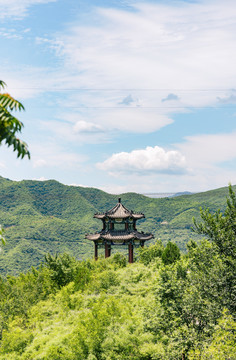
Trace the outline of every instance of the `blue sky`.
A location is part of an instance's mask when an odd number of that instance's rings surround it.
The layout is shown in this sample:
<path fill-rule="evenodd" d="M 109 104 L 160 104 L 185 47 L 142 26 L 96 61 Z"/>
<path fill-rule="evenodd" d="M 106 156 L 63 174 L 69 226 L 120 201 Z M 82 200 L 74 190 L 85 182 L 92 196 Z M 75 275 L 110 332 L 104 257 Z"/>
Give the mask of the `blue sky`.
<path fill-rule="evenodd" d="M 155 192 L 202 191 L 236 183 L 236 5 L 235 0 L 168 1 L 92 0 L 88 2 L 80 0 L 0 0 L 1 10 L 0 19 L 1 73 L 0 78 L 8 84 L 7 91 L 24 104 L 26 111 L 17 115 L 25 125 L 20 137 L 28 143 L 31 153 L 31 159 L 18 160 L 13 152 L 3 144 L 0 148 L 0 175 L 14 180 L 31 179 L 55 179 L 63 183 L 96 187 L 112 193 L 132 191 L 143 193 Z"/>

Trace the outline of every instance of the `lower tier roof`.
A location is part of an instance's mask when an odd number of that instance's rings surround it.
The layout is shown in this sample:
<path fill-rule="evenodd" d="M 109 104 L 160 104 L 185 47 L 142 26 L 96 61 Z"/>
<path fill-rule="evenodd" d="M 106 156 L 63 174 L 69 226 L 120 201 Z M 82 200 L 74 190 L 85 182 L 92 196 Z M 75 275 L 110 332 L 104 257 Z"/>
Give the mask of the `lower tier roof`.
<path fill-rule="evenodd" d="M 133 240 L 146 241 L 151 239 L 154 237 L 153 234 L 146 234 L 142 232 L 134 231 L 122 231 L 111 230 L 107 231 L 103 231 L 93 234 L 87 234 L 86 237 L 89 240 L 93 241 L 106 240 L 115 243 L 127 242 L 131 240 Z"/>

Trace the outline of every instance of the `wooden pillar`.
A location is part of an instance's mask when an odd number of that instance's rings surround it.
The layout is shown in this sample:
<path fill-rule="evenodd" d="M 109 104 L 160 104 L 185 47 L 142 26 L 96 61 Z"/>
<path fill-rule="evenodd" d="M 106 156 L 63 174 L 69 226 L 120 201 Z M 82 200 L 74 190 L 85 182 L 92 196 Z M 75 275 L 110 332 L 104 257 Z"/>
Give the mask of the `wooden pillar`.
<path fill-rule="evenodd" d="M 94 241 L 94 259 L 97 260 L 98 258 L 98 243 Z"/>
<path fill-rule="evenodd" d="M 111 245 L 106 243 L 105 244 L 105 258 L 110 257 L 111 253 Z"/>
<path fill-rule="evenodd" d="M 130 241 L 129 246 L 129 263 L 133 263 L 133 245 Z"/>

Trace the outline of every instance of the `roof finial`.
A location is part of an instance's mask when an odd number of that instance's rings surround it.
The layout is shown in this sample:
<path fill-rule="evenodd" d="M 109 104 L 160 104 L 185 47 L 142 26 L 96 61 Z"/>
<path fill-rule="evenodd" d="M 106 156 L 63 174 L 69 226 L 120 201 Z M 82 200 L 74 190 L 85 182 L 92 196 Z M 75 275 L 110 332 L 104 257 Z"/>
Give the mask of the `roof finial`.
<path fill-rule="evenodd" d="M 118 202 L 121 203 L 121 198 L 118 198 Z"/>

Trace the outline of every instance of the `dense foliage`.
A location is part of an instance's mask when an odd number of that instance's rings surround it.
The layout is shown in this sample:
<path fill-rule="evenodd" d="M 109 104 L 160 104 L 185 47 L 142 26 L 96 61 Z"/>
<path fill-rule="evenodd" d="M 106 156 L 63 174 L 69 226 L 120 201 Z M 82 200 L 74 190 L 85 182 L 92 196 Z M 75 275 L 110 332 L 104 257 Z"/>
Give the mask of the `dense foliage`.
<path fill-rule="evenodd" d="M 201 213 L 202 222 L 195 222 L 197 231 L 205 234 L 208 238 L 197 243 L 193 241 L 188 242 L 188 250 L 186 254 L 180 254 L 177 246 L 171 242 L 165 246 L 159 241 L 140 250 L 139 261 L 133 264 L 127 264 L 125 256 L 118 253 L 107 259 L 78 261 L 68 254 L 53 256 L 47 254 L 45 263 L 38 269 L 33 268 L 25 274 L 16 277 L 10 276 L 0 282 L 0 317 L 1 331 L 0 360 L 125 360 L 234 360 L 236 351 L 235 342 L 236 323 L 235 300 L 233 290 L 235 286 L 235 233 L 228 234 L 229 229 L 235 231 L 236 210 L 235 195 L 230 187 L 230 195 L 225 211 L 212 214 L 206 210 Z"/>
<path fill-rule="evenodd" d="M 90 258 L 93 253 L 93 245 L 85 239 L 85 234 L 101 230 L 101 222 L 93 217 L 94 213 L 108 210 L 116 204 L 118 197 L 93 188 L 66 186 L 55 181 L 26 181 L 14 182 L 0 177 L 0 223 L 5 231 L 6 244 L 0 253 L 0 271 L 2 275 L 9 274 L 16 275 L 21 272 L 25 272 L 32 266 L 38 266 L 44 259 L 44 254 L 49 253 L 53 254 L 66 252 L 78 259 Z M 208 208 L 213 212 L 225 209 L 225 200 L 227 193 L 227 187 L 208 192 L 171 198 L 153 199 L 134 193 L 122 194 L 121 198 L 124 205 L 131 210 L 145 213 L 146 219 L 137 222 L 138 231 L 152 232 L 156 239 L 161 239 L 165 246 L 170 239 L 182 251 L 186 251 L 186 245 L 190 238 L 197 240 L 203 236 L 192 232 L 192 217 L 199 219 L 199 207 Z"/>
<path fill-rule="evenodd" d="M 10 145 L 17 154 L 17 157 L 21 157 L 28 156 L 30 159 L 30 155 L 27 144 L 18 138 L 16 134 L 20 133 L 23 127 L 23 123 L 14 116 L 14 112 L 24 110 L 24 106 L 20 102 L 13 98 L 10 94 L 6 93 L 0 93 L 0 146 L 4 140 L 9 147 Z M 1 79 L 0 82 L 0 90 L 4 89 L 6 85 Z"/>

